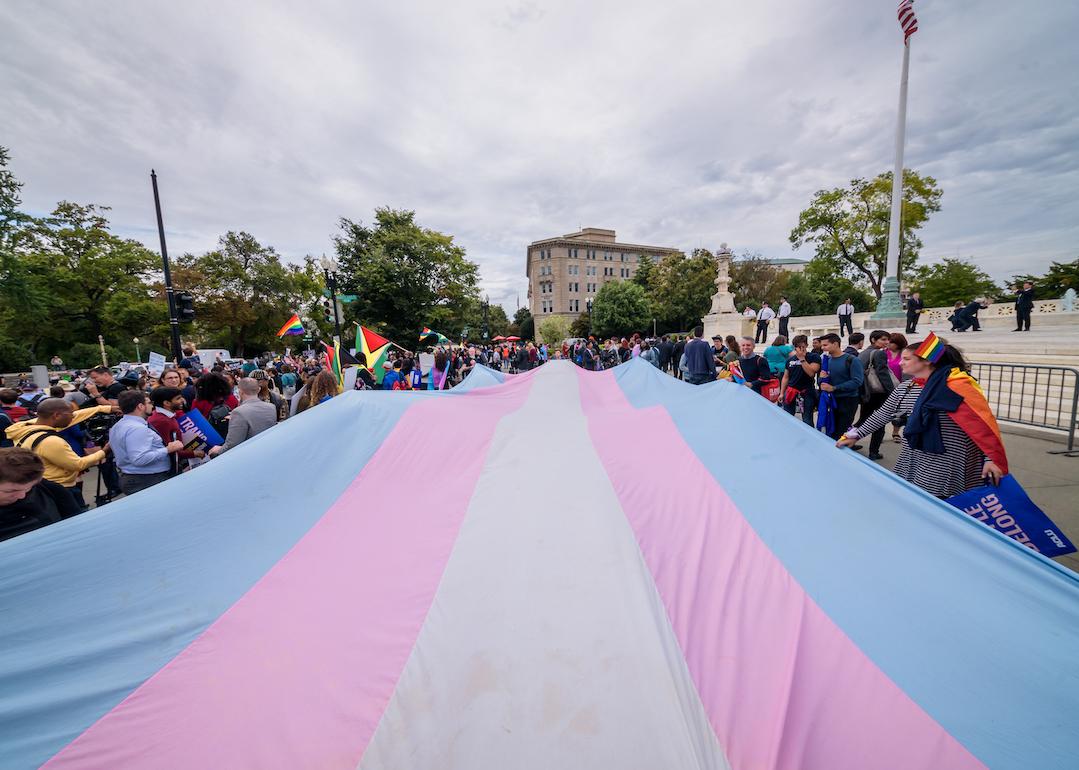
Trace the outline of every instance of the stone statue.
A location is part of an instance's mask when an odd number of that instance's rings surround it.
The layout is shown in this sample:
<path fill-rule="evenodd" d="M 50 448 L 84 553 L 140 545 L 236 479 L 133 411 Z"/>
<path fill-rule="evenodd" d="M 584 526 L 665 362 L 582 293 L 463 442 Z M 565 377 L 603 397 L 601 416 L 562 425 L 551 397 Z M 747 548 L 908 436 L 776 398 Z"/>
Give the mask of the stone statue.
<path fill-rule="evenodd" d="M 722 243 L 716 253 L 717 269 L 717 275 L 714 282 L 718 291 L 712 297 L 712 303 L 709 314 L 736 313 L 735 296 L 729 291 L 730 281 L 730 267 L 732 255 L 726 243 Z"/>

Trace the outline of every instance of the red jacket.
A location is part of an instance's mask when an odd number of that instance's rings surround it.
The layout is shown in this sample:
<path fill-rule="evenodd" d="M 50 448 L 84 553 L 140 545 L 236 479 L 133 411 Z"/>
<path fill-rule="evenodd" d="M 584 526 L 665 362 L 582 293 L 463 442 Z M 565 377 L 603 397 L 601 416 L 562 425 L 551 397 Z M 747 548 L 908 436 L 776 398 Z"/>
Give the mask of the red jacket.
<path fill-rule="evenodd" d="M 178 424 L 178 417 L 182 416 L 184 412 L 178 412 L 171 418 L 156 409 L 146 418 L 148 423 L 161 437 L 165 445 L 174 440 L 181 440 L 182 432 Z M 182 450 L 176 453 L 177 457 L 190 459 L 195 457 L 194 451 Z"/>

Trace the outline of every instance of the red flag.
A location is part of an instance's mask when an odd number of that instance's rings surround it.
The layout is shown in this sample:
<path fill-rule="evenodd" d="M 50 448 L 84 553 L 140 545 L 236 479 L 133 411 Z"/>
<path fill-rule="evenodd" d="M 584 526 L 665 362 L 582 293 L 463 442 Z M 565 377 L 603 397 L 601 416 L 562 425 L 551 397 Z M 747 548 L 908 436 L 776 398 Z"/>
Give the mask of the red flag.
<path fill-rule="evenodd" d="M 913 0 L 902 0 L 898 7 L 898 17 L 899 23 L 904 34 L 904 44 L 918 29 L 918 24 L 913 7 Z"/>

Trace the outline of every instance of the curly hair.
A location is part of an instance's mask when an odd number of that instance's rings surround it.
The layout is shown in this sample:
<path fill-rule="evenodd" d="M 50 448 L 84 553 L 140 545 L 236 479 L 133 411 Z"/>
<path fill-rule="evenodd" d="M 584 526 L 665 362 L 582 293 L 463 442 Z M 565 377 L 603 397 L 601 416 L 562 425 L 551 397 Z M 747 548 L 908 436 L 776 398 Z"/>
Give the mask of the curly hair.
<path fill-rule="evenodd" d="M 308 406 L 314 406 L 327 396 L 332 397 L 338 395 L 338 382 L 334 375 L 328 371 L 323 370 L 316 375 L 308 384 Z"/>

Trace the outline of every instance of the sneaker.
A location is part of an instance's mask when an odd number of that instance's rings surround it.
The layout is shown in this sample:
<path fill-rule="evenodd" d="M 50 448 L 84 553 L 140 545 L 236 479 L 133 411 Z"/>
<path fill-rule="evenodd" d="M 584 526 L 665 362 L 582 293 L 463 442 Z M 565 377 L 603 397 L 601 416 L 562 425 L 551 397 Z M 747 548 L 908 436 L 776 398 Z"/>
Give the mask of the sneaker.
<path fill-rule="evenodd" d="M 876 453 L 868 455 L 868 458 L 875 461 L 884 459 L 883 455 L 879 453 Z"/>

